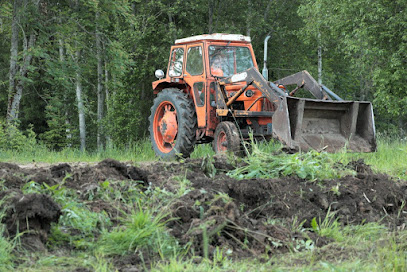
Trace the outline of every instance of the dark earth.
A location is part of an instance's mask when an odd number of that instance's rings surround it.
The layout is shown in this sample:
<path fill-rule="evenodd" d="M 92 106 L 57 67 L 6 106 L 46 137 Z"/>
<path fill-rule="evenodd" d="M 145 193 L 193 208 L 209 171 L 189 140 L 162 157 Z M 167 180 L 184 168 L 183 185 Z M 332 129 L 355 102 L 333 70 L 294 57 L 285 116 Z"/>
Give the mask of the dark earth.
<path fill-rule="evenodd" d="M 6 226 L 6 234 L 12 237 L 25 231 L 21 240 L 22 244 L 26 249 L 36 251 L 45 251 L 51 223 L 56 222 L 61 214 L 61 208 L 51 197 L 41 194 L 22 194 L 21 187 L 29 181 L 54 185 L 63 182 L 65 186 L 76 190 L 81 196 L 105 180 L 124 180 L 141 182 L 140 190 L 153 187 L 159 187 L 170 192 L 177 192 L 180 186 L 175 177 L 183 177 L 190 181 L 192 188 L 170 205 L 170 217 L 176 218 L 167 222 L 167 227 L 172 235 L 183 245 L 189 244 L 193 256 L 204 256 L 204 243 L 209 244 L 209 258 L 217 247 L 224 249 L 234 258 L 239 258 L 270 255 L 295 250 L 294 246 L 309 240 L 318 248 L 333 241 L 325 237 L 320 237 L 313 231 L 311 223 L 315 217 L 316 222 L 322 222 L 329 214 L 332 221 L 336 219 L 343 225 L 379 222 L 392 230 L 404 229 L 407 216 L 407 209 L 405 205 L 407 198 L 407 182 L 393 179 L 387 175 L 374 173 L 362 160 L 350 162 L 346 167 L 355 170 L 356 176 L 347 176 L 336 180 L 308 181 L 294 177 L 287 177 L 279 179 L 267 179 L 235 180 L 226 175 L 227 171 L 236 168 L 223 157 L 214 157 L 213 161 L 205 159 L 188 159 L 180 163 L 157 162 L 151 163 L 144 163 L 138 167 L 110 159 L 105 160 L 95 165 L 72 165 L 65 163 L 56 165 L 23 167 L 8 163 L 0 163 L 0 179 L 3 189 L 0 193 L 2 207 L 6 209 L 6 216 L 1 220 Z M 91 211 L 99 212 L 103 210 L 113 217 L 112 206 L 100 200 L 86 202 Z M 138 263 L 138 255 L 118 259 L 116 264 L 119 268 Z"/>

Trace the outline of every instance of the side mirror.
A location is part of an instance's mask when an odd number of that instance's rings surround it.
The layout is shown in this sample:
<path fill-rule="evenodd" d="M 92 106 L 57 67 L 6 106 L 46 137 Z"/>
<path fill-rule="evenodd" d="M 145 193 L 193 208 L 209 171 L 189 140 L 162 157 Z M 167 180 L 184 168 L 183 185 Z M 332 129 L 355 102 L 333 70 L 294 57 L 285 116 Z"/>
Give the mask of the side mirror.
<path fill-rule="evenodd" d="M 160 81 L 163 77 L 164 79 L 164 72 L 161 70 L 159 69 L 155 71 L 155 75 Z"/>

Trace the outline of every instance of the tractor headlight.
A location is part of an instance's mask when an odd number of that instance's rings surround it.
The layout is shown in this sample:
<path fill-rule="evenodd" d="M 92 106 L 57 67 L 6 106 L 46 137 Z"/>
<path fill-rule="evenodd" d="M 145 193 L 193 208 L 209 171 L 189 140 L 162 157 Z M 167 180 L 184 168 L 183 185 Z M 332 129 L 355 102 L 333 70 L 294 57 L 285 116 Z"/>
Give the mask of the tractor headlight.
<path fill-rule="evenodd" d="M 164 76 L 164 72 L 161 70 L 159 69 L 155 71 L 155 75 L 159 80 L 163 78 Z"/>

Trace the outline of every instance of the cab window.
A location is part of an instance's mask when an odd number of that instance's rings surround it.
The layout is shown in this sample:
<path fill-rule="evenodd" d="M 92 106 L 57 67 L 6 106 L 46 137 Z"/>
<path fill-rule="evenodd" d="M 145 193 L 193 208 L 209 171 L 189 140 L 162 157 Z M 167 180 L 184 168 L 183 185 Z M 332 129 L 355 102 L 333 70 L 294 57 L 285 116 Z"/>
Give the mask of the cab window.
<path fill-rule="evenodd" d="M 221 46 L 213 45 L 209 47 L 209 56 L 211 71 L 212 76 L 223 77 L 227 77 L 237 73 L 241 72 L 250 68 L 254 66 L 254 65 L 250 51 L 248 47 L 228 46 Z"/>
<path fill-rule="evenodd" d="M 192 47 L 188 49 L 187 63 L 186 67 L 186 71 L 191 75 L 201 75 L 203 72 L 203 66 L 202 51 L 202 47 L 200 46 L 195 46 L 197 47 Z"/>
<path fill-rule="evenodd" d="M 171 77 L 175 77 L 180 76 L 182 75 L 182 71 L 184 54 L 184 49 L 182 48 L 174 48 L 171 54 L 170 64 L 168 74 Z"/>

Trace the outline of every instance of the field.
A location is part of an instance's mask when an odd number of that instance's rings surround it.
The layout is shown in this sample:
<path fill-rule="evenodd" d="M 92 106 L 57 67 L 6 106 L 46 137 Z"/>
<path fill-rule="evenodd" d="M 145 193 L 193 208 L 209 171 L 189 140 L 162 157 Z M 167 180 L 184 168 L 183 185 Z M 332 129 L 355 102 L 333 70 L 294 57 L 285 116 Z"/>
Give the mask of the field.
<path fill-rule="evenodd" d="M 291 154 L 282 153 L 276 144 L 252 144 L 249 157 L 213 156 L 209 147 L 200 147 L 189 159 L 167 162 L 157 161 L 151 154 L 148 144 L 143 144 L 127 153 L 114 152 L 88 155 L 72 153 L 67 157 L 37 152 L 33 163 L 30 154 L 10 154 L 0 162 L 1 212 L 3 237 L 0 238 L 0 271 L 131 271 L 386 271 L 407 271 L 407 241 L 406 218 L 407 183 L 406 178 L 407 145 L 402 142 L 380 140 L 378 152 L 369 154 L 330 154 L 314 152 Z"/>

